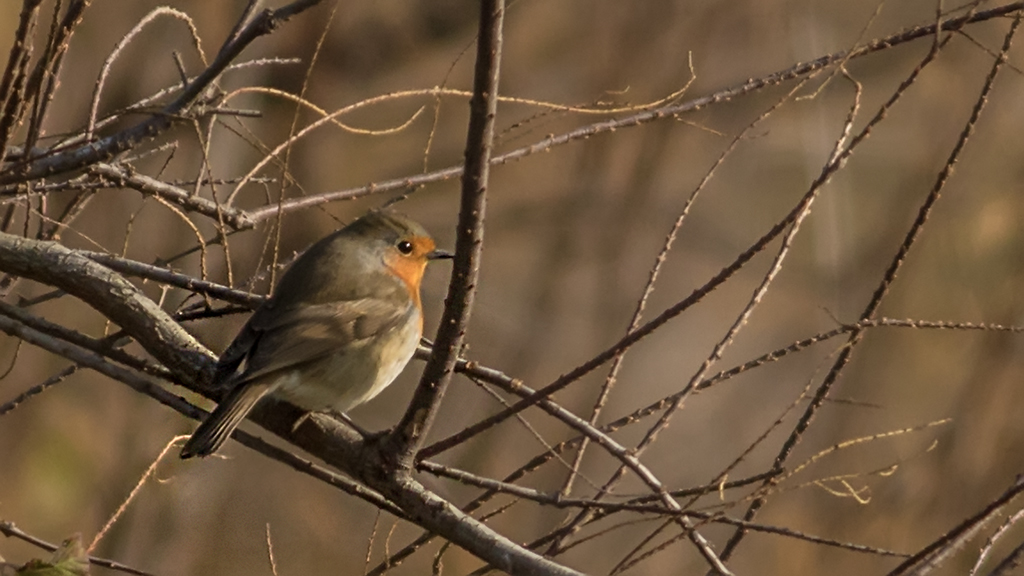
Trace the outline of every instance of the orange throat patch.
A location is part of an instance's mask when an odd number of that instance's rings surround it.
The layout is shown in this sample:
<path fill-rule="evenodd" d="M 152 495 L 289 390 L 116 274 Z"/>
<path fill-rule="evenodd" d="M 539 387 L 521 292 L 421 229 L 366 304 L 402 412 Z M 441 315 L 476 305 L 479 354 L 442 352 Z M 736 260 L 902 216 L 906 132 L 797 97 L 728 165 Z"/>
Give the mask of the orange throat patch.
<path fill-rule="evenodd" d="M 414 247 L 412 252 L 408 255 L 396 254 L 389 254 L 384 259 L 385 265 L 394 275 L 403 281 L 416 308 L 422 309 L 420 297 L 420 286 L 427 263 L 427 255 L 431 253 L 435 247 L 433 240 L 427 237 L 413 237 L 410 241 Z"/>

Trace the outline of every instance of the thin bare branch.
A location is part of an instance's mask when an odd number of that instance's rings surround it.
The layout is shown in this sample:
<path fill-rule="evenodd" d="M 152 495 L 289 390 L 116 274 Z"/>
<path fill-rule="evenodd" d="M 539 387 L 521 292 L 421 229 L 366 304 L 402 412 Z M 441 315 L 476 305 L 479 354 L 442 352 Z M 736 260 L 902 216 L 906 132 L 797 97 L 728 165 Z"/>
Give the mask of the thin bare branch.
<path fill-rule="evenodd" d="M 266 10 L 256 17 L 237 35 L 223 45 L 211 65 L 185 87 L 177 98 L 152 117 L 132 127 L 110 136 L 76 146 L 66 151 L 15 166 L 0 173 L 0 186 L 21 182 L 25 182 L 77 170 L 109 159 L 115 155 L 133 148 L 142 141 L 153 138 L 170 127 L 176 118 L 201 100 L 206 91 L 237 56 L 256 39 L 271 32 L 288 19 L 320 3 L 323 0 L 298 0 L 274 10 Z"/>
<path fill-rule="evenodd" d="M 0 521 L 0 533 L 7 537 L 13 537 L 45 550 L 52 552 L 57 550 L 59 546 L 46 541 L 31 535 L 23 531 L 12 522 L 6 521 Z M 89 555 L 88 558 L 89 563 L 94 565 L 129 574 L 140 576 L 153 576 L 152 574 L 123 564 L 115 561 L 101 558 Z"/>
<path fill-rule="evenodd" d="M 1024 477 L 1018 476 L 1010 487 L 1001 495 L 992 501 L 980 511 L 968 518 L 889 572 L 887 576 L 901 576 L 909 574 L 920 576 L 928 573 L 933 569 L 951 552 L 962 548 L 967 542 L 971 538 L 1000 512 L 1006 506 L 1024 491 Z"/>
<path fill-rule="evenodd" d="M 252 228 L 255 224 L 242 210 L 222 205 L 178 187 L 145 175 L 137 173 L 126 166 L 99 162 L 90 166 L 89 172 L 99 177 L 105 186 L 129 187 L 142 193 L 159 197 L 180 207 L 186 211 L 201 214 L 215 220 L 219 218 L 236 230 Z M 197 186 L 206 180 L 196 180 Z"/>
<path fill-rule="evenodd" d="M 922 230 L 950 175 L 974 129 L 1011 45 L 1021 19 L 1019 12 L 1005 37 L 1001 56 L 995 60 L 969 118 L 931 190 L 919 209 L 917 217 L 906 234 L 883 277 L 860 317 L 864 319 L 871 319 L 876 313 Z M 847 345 L 843 347 L 829 372 L 817 389 L 810 403 L 782 447 L 775 460 L 774 468 L 782 468 L 829 395 L 831 389 L 848 363 L 854 349 L 864 334 L 863 329 L 850 333 Z M 923 67 L 934 60 L 940 49 L 945 45 L 944 41 L 935 44 L 933 48 L 878 113 L 875 118 L 880 118 L 896 99 L 915 81 Z M 730 539 L 722 554 L 727 558 L 743 538 L 744 532 L 738 529 Z M 765 502 L 764 498 L 759 498 L 752 502 L 744 516 L 744 520 L 752 520 Z M 866 134 L 873 124 L 874 120 L 864 128 L 861 134 Z"/>
<path fill-rule="evenodd" d="M 640 126 L 653 122 L 675 118 L 682 114 L 732 100 L 738 97 L 805 76 L 841 62 L 852 60 L 883 50 L 933 35 L 937 29 L 935 23 L 912 27 L 874 41 L 853 50 L 834 53 L 770 74 L 682 103 L 662 107 L 623 118 L 594 123 L 562 134 L 549 136 L 533 144 L 493 157 L 490 162 L 493 166 L 509 163 L 570 143 L 627 128 Z M 420 188 L 427 184 L 445 181 L 461 176 L 462 166 L 454 166 L 421 174 L 374 183 L 368 185 L 287 200 L 280 205 L 266 206 L 250 211 L 250 216 L 256 223 L 273 217 L 279 212 L 285 213 L 340 200 L 348 200 L 365 196 Z M 988 10 L 973 12 L 967 15 L 942 21 L 940 29 L 944 31 L 957 30 L 969 24 L 1000 18 L 1024 8 L 1024 2 L 1014 2 Z"/>

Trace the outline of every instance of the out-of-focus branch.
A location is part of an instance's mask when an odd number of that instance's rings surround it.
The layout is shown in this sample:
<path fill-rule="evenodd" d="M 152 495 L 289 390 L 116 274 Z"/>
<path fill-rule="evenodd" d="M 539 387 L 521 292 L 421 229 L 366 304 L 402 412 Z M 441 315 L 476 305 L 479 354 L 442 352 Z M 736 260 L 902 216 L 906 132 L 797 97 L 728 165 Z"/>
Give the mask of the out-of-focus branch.
<path fill-rule="evenodd" d="M 946 31 L 957 30 L 968 24 L 997 19 L 1024 8 L 1024 2 L 1014 2 L 937 23 L 915 26 L 876 40 L 856 49 L 837 52 L 732 86 L 695 99 L 623 117 L 590 124 L 561 134 L 549 136 L 532 144 L 491 157 L 490 165 L 501 165 L 520 160 L 556 147 L 602 134 L 609 134 L 621 129 L 635 127 L 666 119 L 721 103 L 802 77 L 836 64 L 858 58 L 933 35 L 939 30 Z M 342 200 L 349 200 L 370 195 L 420 188 L 427 184 L 450 180 L 463 174 L 463 166 L 452 166 L 426 173 L 379 182 L 357 187 L 304 196 L 250 210 L 247 215 L 255 222 L 260 222 L 302 209 Z"/>
<path fill-rule="evenodd" d="M 259 37 L 270 33 L 288 19 L 318 4 L 323 0 L 298 0 L 275 10 L 265 10 L 222 46 L 214 61 L 204 71 L 185 87 L 177 98 L 152 117 L 130 128 L 93 142 L 88 142 L 59 153 L 7 167 L 0 175 L 0 185 L 31 181 L 84 168 L 108 159 L 162 133 L 199 101 L 220 75 L 246 47 Z"/>
<path fill-rule="evenodd" d="M 916 218 L 908 230 L 868 303 L 859 317 L 863 320 L 869 320 L 874 317 L 921 233 L 964 148 L 969 140 L 993 87 L 995 80 L 1005 61 L 1021 21 L 1021 15 L 1019 11 L 1005 36 L 1001 52 L 995 60 L 967 121 L 945 164 L 940 170 L 932 189 L 921 204 Z M 774 468 L 783 468 L 788 459 L 830 394 L 832 388 L 849 362 L 856 347 L 863 339 L 864 329 L 858 329 L 850 333 L 847 344 L 839 353 L 829 371 L 818 386 L 809 404 L 784 443 L 775 459 Z M 935 57 L 944 42 L 937 42 L 929 54 L 902 85 L 893 97 L 897 97 L 922 68 Z M 745 531 L 739 528 L 730 538 L 723 550 L 723 557 L 728 558 L 743 539 Z M 751 501 L 743 520 L 752 521 L 766 501 L 763 496 Z M 861 132 L 866 135 L 873 121 Z M 765 486 L 772 484 L 770 479 Z"/>
<path fill-rule="evenodd" d="M 32 36 L 36 26 L 42 0 L 25 0 L 5 71 L 0 83 L 0 161 L 4 161 L 6 146 L 21 116 L 24 103 L 24 92 L 32 46 Z"/>
<path fill-rule="evenodd" d="M 952 551 L 965 545 L 969 539 L 977 533 L 981 528 L 1002 511 L 1004 507 L 1017 498 L 1024 490 L 1024 476 L 1018 476 L 1006 491 L 987 505 L 979 512 L 969 517 L 892 570 L 887 576 L 903 576 L 909 574 L 921 576 L 930 572 Z"/>
<path fill-rule="evenodd" d="M 11 537 L 16 538 L 45 550 L 52 552 L 56 551 L 59 547 L 51 543 L 31 535 L 23 531 L 12 522 L 6 521 L 0 521 L 0 533 L 7 537 Z M 140 576 L 154 576 L 150 573 L 136 569 L 113 560 L 106 559 L 93 556 L 87 557 L 89 563 L 94 565 L 129 574 Z"/>

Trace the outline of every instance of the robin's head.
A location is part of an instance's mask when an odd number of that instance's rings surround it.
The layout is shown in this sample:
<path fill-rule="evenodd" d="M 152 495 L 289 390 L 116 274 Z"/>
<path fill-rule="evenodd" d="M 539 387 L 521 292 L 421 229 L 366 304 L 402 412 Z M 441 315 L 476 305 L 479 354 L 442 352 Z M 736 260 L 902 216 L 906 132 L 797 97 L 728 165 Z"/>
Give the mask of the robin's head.
<path fill-rule="evenodd" d="M 371 212 L 347 226 L 346 230 L 363 241 L 367 241 L 382 258 L 384 264 L 389 271 L 404 282 L 415 300 L 419 301 L 419 288 L 427 263 L 431 260 L 453 258 L 451 253 L 437 249 L 434 241 L 422 226 L 403 215 L 385 210 Z"/>
<path fill-rule="evenodd" d="M 384 210 L 369 213 L 313 245 L 293 263 L 278 285 L 274 298 L 283 308 L 305 303 L 321 303 L 370 297 L 385 297 L 403 286 L 414 302 L 419 303 L 419 288 L 427 263 L 431 260 L 453 257 L 449 253 L 436 249 L 434 241 L 422 226 L 402 215 Z M 399 285 L 389 281 L 389 277 L 401 281 Z"/>

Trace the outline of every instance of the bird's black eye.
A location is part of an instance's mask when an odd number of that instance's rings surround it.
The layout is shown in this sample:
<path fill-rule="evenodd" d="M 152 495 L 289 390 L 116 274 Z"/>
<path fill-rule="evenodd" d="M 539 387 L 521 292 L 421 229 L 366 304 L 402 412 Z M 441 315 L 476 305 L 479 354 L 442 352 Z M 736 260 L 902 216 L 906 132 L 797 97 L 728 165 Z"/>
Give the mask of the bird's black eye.
<path fill-rule="evenodd" d="M 401 240 L 403 241 L 398 242 L 396 246 L 399 251 L 403 254 L 409 255 L 408 254 L 412 253 L 414 247 L 412 243 L 406 240 Z"/>

